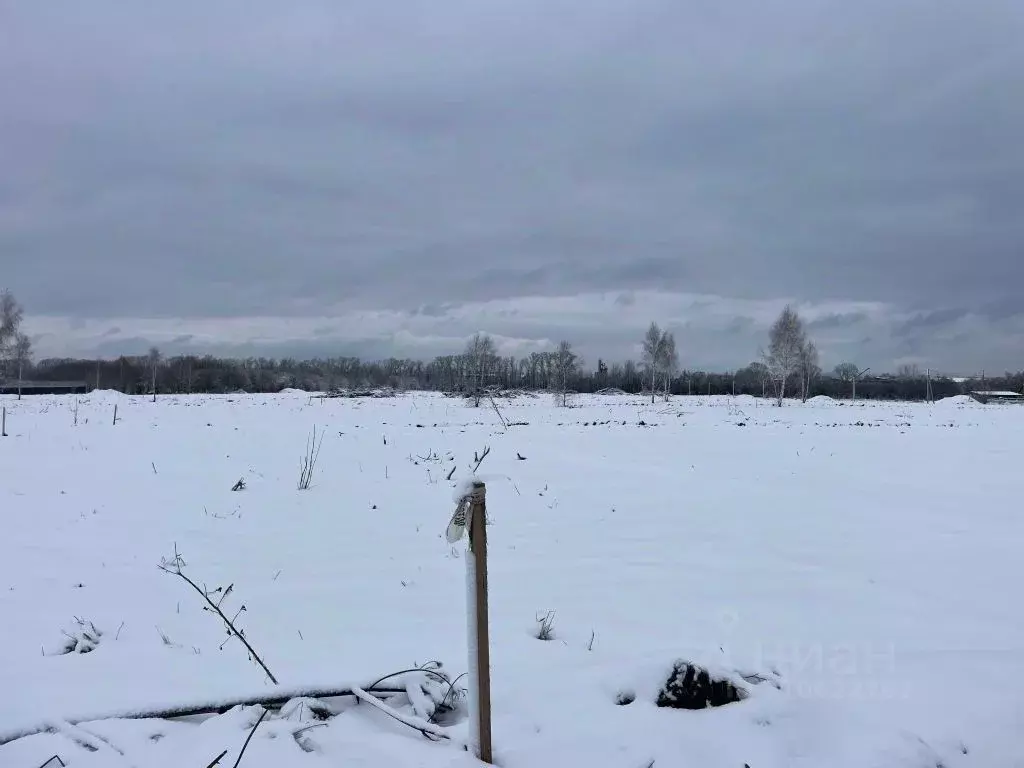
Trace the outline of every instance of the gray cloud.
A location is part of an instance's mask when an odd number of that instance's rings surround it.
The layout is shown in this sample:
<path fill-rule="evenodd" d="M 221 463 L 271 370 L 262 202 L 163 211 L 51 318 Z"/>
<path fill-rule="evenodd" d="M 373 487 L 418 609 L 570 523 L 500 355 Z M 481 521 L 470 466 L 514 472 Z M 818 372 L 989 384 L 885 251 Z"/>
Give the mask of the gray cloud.
<path fill-rule="evenodd" d="M 968 310 L 960 308 L 949 308 L 939 310 L 917 313 L 894 327 L 891 334 L 896 337 L 904 337 L 912 335 L 918 335 L 931 329 L 949 325 L 967 316 Z"/>
<path fill-rule="evenodd" d="M 725 5 L 646 0 L 625 4 L 608 0 L 390 5 L 366 1 L 298 4 L 181 2 L 157 9 L 100 1 L 54 13 L 41 3 L 11 4 L 0 27 L 0 247 L 2 275 L 35 317 L 112 321 L 141 340 L 148 320 L 203 319 L 204 329 L 187 343 L 210 348 L 271 349 L 268 333 L 242 343 L 230 322 L 237 317 L 299 318 L 388 311 L 446 321 L 445 344 L 481 328 L 535 343 L 567 336 L 612 355 L 630 352 L 615 323 L 635 291 L 685 294 L 689 313 L 739 300 L 772 302 L 790 299 L 826 308 L 810 323 L 836 355 L 849 351 L 846 330 L 863 340 L 858 354 L 882 362 L 905 352 L 901 338 L 942 365 L 1007 364 L 1022 313 L 1024 223 L 1016 209 L 1024 194 L 1024 101 L 1016 97 L 1024 70 L 1024 7 L 1016 0 L 968 4 L 875 0 L 824 9 L 810 0 L 770 8 L 752 0 Z M 742 364 L 755 352 L 764 328 L 708 319 L 707 339 L 693 316 L 679 319 L 694 356 Z M 545 310 L 543 325 L 525 320 L 531 297 L 563 298 L 582 294 L 609 294 L 580 316 Z M 377 355 L 437 348 L 435 337 L 398 341 L 366 332 Z M 941 328 L 926 320 L 955 308 L 984 319 L 930 340 Z M 888 308 L 875 318 L 828 308 L 833 302 L 876 302 Z M 502 316 L 469 317 L 458 306 L 508 300 Z M 286 344 L 329 344 L 330 333 L 310 329 Z M 120 351 L 117 336 L 101 342 L 110 354 Z M 76 349 L 101 348 L 74 333 Z"/>
<path fill-rule="evenodd" d="M 868 320 L 868 315 L 864 312 L 849 312 L 845 313 L 832 313 L 811 320 L 806 323 L 809 332 L 823 330 L 839 329 L 859 324 Z"/>

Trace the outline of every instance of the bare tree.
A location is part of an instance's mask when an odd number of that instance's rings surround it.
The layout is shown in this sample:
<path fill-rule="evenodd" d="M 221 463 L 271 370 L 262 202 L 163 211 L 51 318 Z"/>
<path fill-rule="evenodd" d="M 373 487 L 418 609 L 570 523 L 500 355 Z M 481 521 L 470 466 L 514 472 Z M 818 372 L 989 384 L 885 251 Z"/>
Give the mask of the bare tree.
<path fill-rule="evenodd" d="M 811 384 L 821 373 L 821 369 L 819 363 L 819 355 L 816 344 L 806 339 L 800 351 L 799 370 L 801 382 L 802 402 L 806 402 L 808 398 Z"/>
<path fill-rule="evenodd" d="M 17 332 L 12 346 L 14 362 L 17 368 L 18 382 L 18 398 L 20 401 L 22 394 L 22 384 L 24 376 L 24 369 L 26 365 L 31 363 L 31 340 L 25 333 Z"/>
<path fill-rule="evenodd" d="M 563 340 L 559 344 L 555 354 L 555 366 L 562 407 L 566 407 L 569 381 L 573 375 L 577 372 L 581 362 L 568 341 Z"/>
<path fill-rule="evenodd" d="M 488 335 L 478 332 L 468 342 L 464 353 L 467 363 L 468 373 L 472 380 L 470 384 L 475 408 L 480 406 L 485 379 L 488 371 L 496 356 L 496 349 L 493 339 Z"/>
<path fill-rule="evenodd" d="M 860 370 L 855 363 L 845 362 L 835 367 L 833 374 L 842 381 L 851 383 L 852 391 L 852 400 L 856 400 L 856 389 L 857 381 L 871 369 L 867 368 Z"/>
<path fill-rule="evenodd" d="M 157 375 L 163 357 L 157 347 L 154 346 L 150 348 L 147 357 L 147 365 L 150 370 L 153 402 L 156 402 L 157 384 Z"/>
<path fill-rule="evenodd" d="M 898 378 L 908 380 L 914 380 L 922 378 L 922 375 L 918 364 L 908 363 L 899 365 L 896 374 Z"/>
<path fill-rule="evenodd" d="M 799 368 L 802 350 L 806 343 L 806 339 L 802 321 L 798 314 L 791 306 L 787 305 L 770 329 L 770 342 L 768 352 L 763 355 L 766 364 L 776 385 L 777 405 L 781 407 L 783 403 L 787 381 Z"/>
<path fill-rule="evenodd" d="M 23 317 L 23 309 L 8 289 L 0 291 L 0 363 L 4 363 L 4 369 L 9 361 L 13 356 L 14 348 Z M 0 368 L 0 373 L 9 374 Z"/>
<path fill-rule="evenodd" d="M 650 383 L 652 405 L 655 401 L 656 381 L 662 357 L 662 351 L 663 333 L 656 322 L 652 322 L 647 331 L 643 341 L 642 358 L 645 368 L 645 374 Z"/>
<path fill-rule="evenodd" d="M 666 332 L 662 335 L 661 346 L 661 364 L 664 375 L 664 399 L 668 401 L 670 394 L 670 383 L 678 368 L 679 360 L 674 334 Z"/>
<path fill-rule="evenodd" d="M 771 382 L 771 373 L 769 369 L 763 362 L 755 361 L 748 366 L 748 370 L 762 386 L 762 397 L 766 397 L 768 384 Z"/>

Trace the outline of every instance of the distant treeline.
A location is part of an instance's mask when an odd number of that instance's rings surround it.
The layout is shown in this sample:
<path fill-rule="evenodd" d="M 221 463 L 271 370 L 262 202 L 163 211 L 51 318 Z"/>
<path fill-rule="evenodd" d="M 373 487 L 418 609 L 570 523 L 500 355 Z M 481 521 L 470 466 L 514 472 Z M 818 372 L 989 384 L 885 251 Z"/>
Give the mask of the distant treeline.
<path fill-rule="evenodd" d="M 535 353 L 523 358 L 494 356 L 487 359 L 482 377 L 475 362 L 469 355 L 447 355 L 428 361 L 401 359 L 366 361 L 351 357 L 319 358 L 309 360 L 256 358 L 231 359 L 208 356 L 179 356 L 164 359 L 155 350 L 146 356 L 125 356 L 112 360 L 44 359 L 24 372 L 24 379 L 83 381 L 91 388 L 112 389 L 131 394 L 152 393 L 154 381 L 158 393 L 277 392 L 288 387 L 311 391 L 389 387 L 398 390 L 461 392 L 473 390 L 479 382 L 500 388 L 556 391 L 562 389 L 557 359 L 553 353 Z M 669 389 L 673 395 L 740 394 L 771 396 L 772 384 L 764 364 L 755 362 L 734 372 L 721 373 L 687 370 L 672 373 Z M 574 369 L 565 385 L 572 391 L 588 393 L 610 388 L 636 394 L 650 389 L 643 365 L 631 361 L 608 364 L 600 359 L 592 370 Z M 925 400 L 928 395 L 928 376 L 912 368 L 893 375 L 864 376 L 857 381 L 857 399 Z M 936 399 L 979 389 L 1024 391 L 1024 371 L 958 382 L 946 377 L 931 377 L 931 396 Z M 851 382 L 835 374 L 821 374 L 810 381 L 809 396 L 824 395 L 839 399 L 851 397 Z"/>

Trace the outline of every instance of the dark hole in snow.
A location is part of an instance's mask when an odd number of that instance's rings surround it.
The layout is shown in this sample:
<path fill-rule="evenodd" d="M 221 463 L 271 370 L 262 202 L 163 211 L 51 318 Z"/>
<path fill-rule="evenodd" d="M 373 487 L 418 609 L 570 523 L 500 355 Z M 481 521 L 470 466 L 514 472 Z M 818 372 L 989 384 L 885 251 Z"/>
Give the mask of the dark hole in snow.
<path fill-rule="evenodd" d="M 672 671 L 658 696 L 656 704 L 660 707 L 694 710 L 721 706 L 742 700 L 747 694 L 728 680 L 712 678 L 707 670 L 699 666 L 683 661 L 679 661 L 674 664 Z"/>
<path fill-rule="evenodd" d="M 636 697 L 633 691 L 625 690 L 627 691 L 621 691 L 616 695 L 615 703 L 620 706 L 628 705 L 634 702 Z"/>

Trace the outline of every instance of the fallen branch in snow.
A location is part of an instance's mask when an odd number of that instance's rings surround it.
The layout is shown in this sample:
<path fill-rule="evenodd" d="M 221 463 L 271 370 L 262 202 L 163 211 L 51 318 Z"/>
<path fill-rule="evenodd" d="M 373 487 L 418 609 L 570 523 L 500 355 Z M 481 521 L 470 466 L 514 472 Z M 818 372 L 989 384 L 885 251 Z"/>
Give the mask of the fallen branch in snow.
<path fill-rule="evenodd" d="M 444 672 L 440 661 L 431 661 L 421 666 L 401 670 L 379 678 L 363 689 L 376 691 L 379 684 L 401 676 L 411 676 L 406 679 L 406 690 L 415 713 L 422 719 L 434 724 L 438 716 L 454 709 L 455 704 L 465 693 L 465 689 L 456 688 L 459 681 L 465 674 L 452 679 Z"/>
<path fill-rule="evenodd" d="M 259 705 L 268 710 L 282 709 L 282 716 L 287 717 L 284 706 L 304 700 L 315 700 L 323 705 L 326 716 L 339 713 L 332 709 L 326 700 L 337 698 L 352 697 L 365 701 L 368 695 L 375 700 L 371 705 L 398 714 L 400 721 L 421 732 L 428 731 L 431 738 L 448 738 L 442 729 L 433 722 L 435 716 L 451 710 L 458 699 L 465 694 L 465 689 L 456 687 L 461 675 L 452 680 L 443 672 L 440 662 L 433 661 L 417 667 L 403 670 L 380 677 L 375 682 L 359 687 L 348 685 L 341 687 L 279 687 L 268 693 L 165 705 L 47 719 L 35 725 L 0 733 L 0 746 L 24 737 L 55 730 L 58 724 L 67 732 L 82 723 L 106 720 L 172 719 L 198 716 L 223 714 L 234 708 Z M 407 716 L 384 704 L 380 698 L 403 695 L 409 699 L 417 716 Z M 381 682 L 396 681 L 384 687 Z"/>
<path fill-rule="evenodd" d="M 380 700 L 358 687 L 353 687 L 352 694 L 358 699 L 372 706 L 386 714 L 390 717 L 418 731 L 426 737 L 432 740 L 449 740 L 450 736 L 439 727 L 413 717 L 405 715 L 390 707 Z"/>
<path fill-rule="evenodd" d="M 502 424 L 504 432 L 508 430 L 508 424 L 498 408 L 497 404 L 493 395 L 489 393 L 489 397 L 490 401 Z"/>
<path fill-rule="evenodd" d="M 62 718 L 60 722 L 72 725 L 101 720 L 172 719 L 204 715 L 215 715 L 222 714 L 238 706 L 261 705 L 268 709 L 280 707 L 295 698 L 307 698 L 324 699 L 356 696 L 351 687 L 337 688 L 309 688 L 275 689 L 274 694 L 211 700 L 147 709 L 130 709 L 66 718 Z M 53 730 L 55 720 L 49 720 L 32 726 L 6 732 L 0 732 L 0 746 L 24 737 Z M 377 695 L 398 695 L 407 693 L 406 687 L 369 688 Z"/>
<path fill-rule="evenodd" d="M 211 592 L 205 586 L 201 588 L 183 572 L 184 562 L 175 545 L 174 557 L 170 560 L 165 559 L 157 566 L 163 571 L 181 578 L 199 594 L 206 603 L 203 610 L 211 610 L 219 616 L 224 623 L 229 635 L 236 637 L 241 641 L 247 650 L 251 659 L 255 661 L 260 666 L 272 683 L 278 684 L 277 680 L 264 662 L 244 636 L 244 630 L 238 630 L 234 624 L 234 620 L 241 612 L 246 610 L 244 603 L 233 618 L 228 618 L 221 608 L 224 601 L 233 589 L 233 584 L 229 585 L 226 589 L 219 587 Z M 220 594 L 216 602 L 210 596 Z"/>

